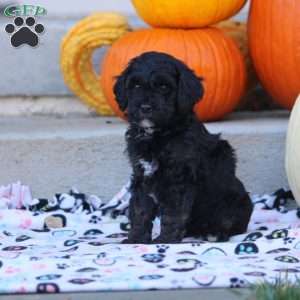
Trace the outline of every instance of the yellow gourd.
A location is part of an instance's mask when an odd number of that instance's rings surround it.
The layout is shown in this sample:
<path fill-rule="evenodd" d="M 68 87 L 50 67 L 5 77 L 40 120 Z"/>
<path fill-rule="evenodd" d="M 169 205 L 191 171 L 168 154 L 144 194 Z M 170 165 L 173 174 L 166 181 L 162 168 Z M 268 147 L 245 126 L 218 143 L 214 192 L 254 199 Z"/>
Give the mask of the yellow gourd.
<path fill-rule="evenodd" d="M 298 204 L 300 205 L 300 94 L 293 108 L 290 118 L 288 129 L 286 145 L 286 155 L 285 159 L 286 171 L 288 179 L 289 184 L 292 191 Z"/>
<path fill-rule="evenodd" d="M 65 82 L 74 93 L 86 103 L 95 109 L 99 114 L 106 115 L 112 115 L 114 114 L 107 102 L 99 82 L 99 77 L 94 70 L 92 64 L 92 55 L 94 50 L 103 46 L 110 45 L 128 31 L 129 27 L 126 18 L 122 15 L 111 13 L 96 13 L 81 20 L 67 33 L 62 42 L 61 47 L 61 53 L 60 62 L 61 68 Z"/>

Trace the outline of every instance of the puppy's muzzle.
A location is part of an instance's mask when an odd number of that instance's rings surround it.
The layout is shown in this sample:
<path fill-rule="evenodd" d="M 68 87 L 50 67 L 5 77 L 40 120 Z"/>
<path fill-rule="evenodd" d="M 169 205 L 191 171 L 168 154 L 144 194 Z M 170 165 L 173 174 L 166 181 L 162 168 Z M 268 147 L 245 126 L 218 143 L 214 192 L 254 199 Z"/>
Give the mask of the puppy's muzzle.
<path fill-rule="evenodd" d="M 152 108 L 151 106 L 147 104 L 142 104 L 144 105 L 141 105 L 140 109 L 140 113 L 141 117 L 145 117 L 145 118 L 150 116 L 152 112 Z"/>

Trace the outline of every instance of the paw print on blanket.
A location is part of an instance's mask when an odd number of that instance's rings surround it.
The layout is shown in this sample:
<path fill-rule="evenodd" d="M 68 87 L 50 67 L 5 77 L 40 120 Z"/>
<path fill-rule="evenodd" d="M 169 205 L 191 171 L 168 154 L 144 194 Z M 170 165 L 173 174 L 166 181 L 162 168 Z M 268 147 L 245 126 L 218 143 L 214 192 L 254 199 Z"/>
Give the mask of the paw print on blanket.
<path fill-rule="evenodd" d="M 103 219 L 95 215 L 92 215 L 90 218 L 89 223 L 96 224 L 100 223 L 102 220 Z"/>
<path fill-rule="evenodd" d="M 8 34 L 12 34 L 11 37 L 11 42 L 12 46 L 17 47 L 23 44 L 26 44 L 32 47 L 34 47 L 38 45 L 39 40 L 38 35 L 44 32 L 44 26 L 41 24 L 36 24 L 35 26 L 35 18 L 31 17 L 26 18 L 25 23 L 23 18 L 21 17 L 16 17 L 14 20 L 14 24 L 11 23 L 6 25 L 5 30 Z"/>
<path fill-rule="evenodd" d="M 159 263 L 163 261 L 165 257 L 165 255 L 163 254 L 159 254 L 153 253 L 155 254 L 146 254 L 142 255 L 142 259 L 147 262 L 152 263 Z"/>
<path fill-rule="evenodd" d="M 231 279 L 230 277 L 230 288 L 241 288 L 246 286 L 246 285 L 245 281 L 236 277 L 232 277 Z"/>
<path fill-rule="evenodd" d="M 160 245 L 156 245 L 156 246 L 158 253 L 165 253 L 168 248 L 169 250 L 169 246 L 161 244 Z"/>
<path fill-rule="evenodd" d="M 244 255 L 255 254 L 259 252 L 259 250 L 256 244 L 254 243 L 248 242 L 244 242 L 239 244 L 238 244 L 236 248 L 235 249 L 235 254 L 240 255 Z"/>

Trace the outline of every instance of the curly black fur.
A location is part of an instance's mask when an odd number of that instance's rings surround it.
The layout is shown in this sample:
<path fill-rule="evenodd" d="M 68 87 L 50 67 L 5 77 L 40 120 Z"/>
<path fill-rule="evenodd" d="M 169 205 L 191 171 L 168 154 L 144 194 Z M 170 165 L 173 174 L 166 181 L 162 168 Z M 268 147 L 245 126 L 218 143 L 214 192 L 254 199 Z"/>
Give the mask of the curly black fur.
<path fill-rule="evenodd" d="M 147 52 L 133 59 L 125 70 L 117 79 L 114 90 L 120 108 L 127 113 L 129 124 L 126 136 L 128 154 L 133 171 L 131 188 L 132 196 L 129 209 L 130 213 L 131 229 L 126 243 L 151 243 L 152 222 L 156 215 L 161 214 L 161 234 L 152 242 L 159 243 L 179 242 L 186 236 L 201 236 L 209 240 L 225 241 L 232 235 L 245 232 L 252 212 L 252 205 L 248 195 L 243 185 L 235 175 L 236 163 L 234 151 L 228 142 L 220 138 L 220 135 L 210 134 L 202 123 L 196 119 L 193 113 L 193 106 L 202 96 L 204 91 L 201 81 L 185 64 L 169 55 L 156 52 Z"/>

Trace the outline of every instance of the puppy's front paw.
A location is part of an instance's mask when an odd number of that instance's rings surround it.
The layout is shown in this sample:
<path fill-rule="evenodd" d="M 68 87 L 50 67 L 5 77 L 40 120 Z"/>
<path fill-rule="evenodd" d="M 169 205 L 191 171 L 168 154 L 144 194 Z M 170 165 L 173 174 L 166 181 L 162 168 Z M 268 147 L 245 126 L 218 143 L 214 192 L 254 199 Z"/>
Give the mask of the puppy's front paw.
<path fill-rule="evenodd" d="M 204 239 L 209 242 L 225 242 L 229 240 L 229 236 L 225 233 L 220 233 L 215 235 L 211 234 L 206 235 Z"/>
<path fill-rule="evenodd" d="M 121 241 L 121 244 L 133 244 L 135 243 L 131 240 L 129 239 L 125 239 Z"/>
<path fill-rule="evenodd" d="M 152 241 L 151 243 L 154 244 L 168 244 L 172 243 L 173 244 L 180 243 L 181 241 L 181 239 L 173 238 L 175 237 L 169 237 L 159 236 L 153 240 Z"/>

